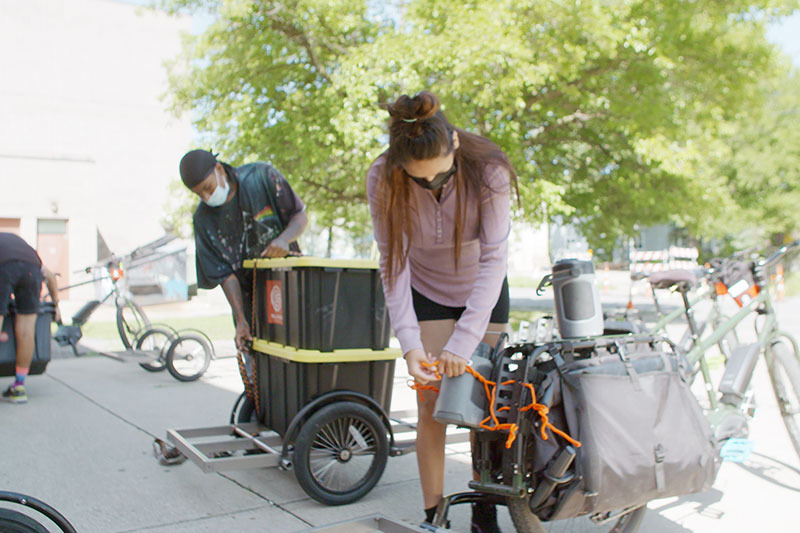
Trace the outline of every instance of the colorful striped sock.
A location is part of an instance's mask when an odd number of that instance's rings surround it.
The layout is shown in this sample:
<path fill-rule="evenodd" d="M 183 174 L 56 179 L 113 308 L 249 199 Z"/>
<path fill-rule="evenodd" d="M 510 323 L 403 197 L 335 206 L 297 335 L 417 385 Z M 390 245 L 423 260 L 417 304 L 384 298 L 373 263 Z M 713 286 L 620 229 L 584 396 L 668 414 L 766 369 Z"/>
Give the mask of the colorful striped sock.
<path fill-rule="evenodd" d="M 29 368 L 24 368 L 16 365 L 15 370 L 15 379 L 14 386 L 23 385 L 27 376 L 29 372 Z"/>

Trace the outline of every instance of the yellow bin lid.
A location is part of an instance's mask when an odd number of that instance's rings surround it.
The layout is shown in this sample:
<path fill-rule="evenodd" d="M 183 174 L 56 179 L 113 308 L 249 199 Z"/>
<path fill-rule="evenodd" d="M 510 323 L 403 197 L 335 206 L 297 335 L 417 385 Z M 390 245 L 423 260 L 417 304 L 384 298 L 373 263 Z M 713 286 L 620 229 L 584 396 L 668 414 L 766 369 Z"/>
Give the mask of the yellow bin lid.
<path fill-rule="evenodd" d="M 360 349 L 344 349 L 327 352 L 312 350 L 299 349 L 255 337 L 253 341 L 253 347 L 256 351 L 291 361 L 303 363 L 332 363 L 378 361 L 383 360 L 393 360 L 402 356 L 401 349 L 389 348 L 382 350 Z"/>
<path fill-rule="evenodd" d="M 360 269 L 378 269 L 378 265 L 377 261 L 361 259 L 335 259 L 307 256 L 299 257 L 273 258 L 266 258 L 248 259 L 243 262 L 244 268 L 268 269 L 283 268 L 306 267 L 318 267 L 351 269 L 355 268 Z"/>

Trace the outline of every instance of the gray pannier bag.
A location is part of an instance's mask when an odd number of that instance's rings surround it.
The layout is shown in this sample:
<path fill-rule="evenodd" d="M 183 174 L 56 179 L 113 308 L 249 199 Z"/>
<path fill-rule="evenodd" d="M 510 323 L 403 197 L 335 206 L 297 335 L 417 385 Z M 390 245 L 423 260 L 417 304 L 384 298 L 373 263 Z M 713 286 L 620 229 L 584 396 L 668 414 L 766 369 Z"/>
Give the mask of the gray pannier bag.
<path fill-rule="evenodd" d="M 547 350 L 553 359 L 537 365 L 537 401 L 548 406 L 550 421 L 581 443 L 580 447 L 565 446 L 565 440 L 551 434 L 543 441 L 539 425 L 535 423 L 532 467 L 538 483 L 545 480 L 545 469 L 567 450 L 568 454 L 576 453 L 568 476 L 563 476 L 547 499 L 539 504 L 535 512 L 543 520 L 555 520 L 634 507 L 655 499 L 706 491 L 710 489 L 718 470 L 720 460 L 711 429 L 685 378 L 687 364 L 677 354 L 655 349 L 657 340 L 640 338 L 627 340 L 598 338 L 588 350 L 576 350 L 576 344 L 564 342 L 551 344 Z"/>

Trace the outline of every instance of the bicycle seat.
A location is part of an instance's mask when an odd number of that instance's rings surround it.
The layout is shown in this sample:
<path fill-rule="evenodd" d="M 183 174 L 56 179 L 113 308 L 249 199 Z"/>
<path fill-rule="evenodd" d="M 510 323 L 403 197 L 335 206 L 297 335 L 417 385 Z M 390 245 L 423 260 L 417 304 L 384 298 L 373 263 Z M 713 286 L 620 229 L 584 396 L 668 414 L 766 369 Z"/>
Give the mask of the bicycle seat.
<path fill-rule="evenodd" d="M 696 274 L 690 270 L 667 270 L 669 271 L 657 272 L 650 275 L 648 279 L 653 287 L 657 289 L 666 289 L 674 287 L 680 291 L 687 291 L 697 284 L 698 278 Z"/>

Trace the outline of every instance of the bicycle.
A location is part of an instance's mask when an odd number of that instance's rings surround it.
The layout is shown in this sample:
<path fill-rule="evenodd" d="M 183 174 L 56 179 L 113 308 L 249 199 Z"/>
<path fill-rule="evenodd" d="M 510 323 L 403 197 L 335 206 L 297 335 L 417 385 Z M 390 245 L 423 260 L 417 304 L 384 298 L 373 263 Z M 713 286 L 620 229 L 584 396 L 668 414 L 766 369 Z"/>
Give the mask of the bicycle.
<path fill-rule="evenodd" d="M 574 354 L 585 350 L 588 358 L 600 345 L 609 346 L 619 343 L 666 343 L 685 360 L 685 379 L 689 384 L 701 373 L 708 397 L 708 406 L 702 410 L 709 422 L 717 449 L 723 458 L 742 461 L 753 444 L 745 439 L 749 434 L 749 422 L 755 413 L 752 404 L 751 383 L 756 362 L 760 354 L 764 357 L 780 412 L 795 450 L 800 457 L 800 353 L 796 339 L 779 328 L 768 284 L 767 270 L 800 246 L 800 240 L 783 247 L 769 257 L 747 262 L 736 259 L 720 260 L 703 274 L 720 296 L 723 288 L 742 306 L 739 311 L 713 328 L 706 338 L 701 338 L 699 324 L 694 315 L 693 303 L 687 295 L 692 279 L 662 280 L 664 285 L 682 289 L 685 315 L 691 332 L 691 342 L 687 352 L 666 336 L 634 335 L 627 333 L 561 341 L 517 345 L 495 363 L 492 380 L 498 383 L 526 382 L 527 370 L 539 364 L 552 364 L 548 359 L 539 359 L 539 353 L 553 352 L 555 346 Z M 504 391 L 499 384 L 490 401 L 509 408 L 502 415 L 519 425 L 519 432 L 510 449 L 499 453 L 493 452 L 498 436 L 481 431 L 476 435 L 478 464 L 481 480 L 469 483 L 474 492 L 459 493 L 445 498 L 437 511 L 433 526 L 440 527 L 445 523 L 449 506 L 472 501 L 490 501 L 507 506 L 517 530 L 523 533 L 537 533 L 561 531 L 608 531 L 634 533 L 640 528 L 647 506 L 639 504 L 617 511 L 544 522 L 537 515 L 547 505 L 554 488 L 575 479 L 575 473 L 568 470 L 572 459 L 564 451 L 554 458 L 543 475 L 535 480 L 528 466 L 539 451 L 530 445 L 532 429 L 537 427 L 532 414 L 522 413 L 519 384 Z M 757 341 L 734 346 L 725 362 L 725 369 L 719 386 L 714 385 L 707 359 L 709 351 L 748 317 L 754 317 Z M 570 429 L 561 419 L 561 428 Z"/>
<path fill-rule="evenodd" d="M 97 266 L 90 266 L 82 271 L 88 274 L 95 272 L 99 269 L 101 273 L 98 278 L 60 288 L 60 291 L 105 280 L 111 280 L 110 289 L 103 298 L 86 302 L 72 318 L 72 325 L 66 325 L 60 322 L 59 327 L 54 336 L 57 343 L 62 346 L 70 345 L 75 355 L 79 355 L 77 351 L 77 343 L 82 336 L 82 328 L 99 306 L 113 296 L 116 309 L 116 325 L 122 342 L 126 350 L 132 349 L 139 334 L 150 326 L 150 322 L 141 307 L 133 301 L 128 290 L 121 281 L 124 277 L 123 260 L 114 256 Z"/>
<path fill-rule="evenodd" d="M 703 337 L 708 331 L 712 331 L 722 326 L 730 317 L 724 313 L 720 298 L 725 292 L 713 279 L 714 269 L 700 267 L 690 270 L 669 270 L 636 277 L 649 282 L 657 320 L 649 326 L 639 317 L 625 324 L 633 326 L 630 332 L 669 336 L 667 329 L 680 318 L 686 318 L 686 328 L 680 338 L 675 344 L 677 348 L 684 353 L 688 352 L 698 339 Z M 657 290 L 668 290 L 680 293 L 683 305 L 668 313 L 664 311 L 658 297 Z M 739 345 L 738 331 L 734 328 L 716 343 L 721 354 L 726 361 L 735 347 Z M 711 304 L 702 321 L 695 318 L 705 304 Z M 607 323 L 607 332 L 614 327 L 612 321 Z M 691 300 L 688 293 L 696 288 Z M 692 315 L 692 321 L 687 318 L 688 314 Z"/>
<path fill-rule="evenodd" d="M 696 374 L 702 375 L 708 399 L 707 415 L 719 443 L 747 437 L 749 420 L 754 414 L 751 385 L 753 374 L 759 355 L 763 355 L 781 415 L 795 450 L 800 458 L 800 349 L 794 337 L 779 328 L 768 284 L 767 270 L 790 252 L 800 248 L 800 240 L 782 247 L 768 258 L 761 258 L 757 261 L 744 261 L 735 257 L 716 261 L 707 271 L 707 276 L 714 285 L 716 294 L 729 293 L 741 307 L 737 313 L 718 324 L 706 338 L 700 339 L 701 328 L 695 319 L 685 289 L 682 293 L 685 315 L 689 324 L 692 340 L 685 356 Z M 725 360 L 724 371 L 719 385 L 715 389 L 706 355 L 711 347 L 718 344 L 750 316 L 754 317 L 756 342 L 736 345 Z M 731 278 L 730 270 L 736 271 Z M 742 442 L 734 441 L 738 446 Z"/>

